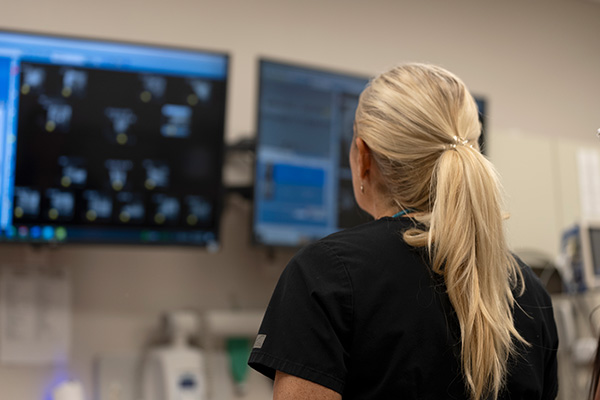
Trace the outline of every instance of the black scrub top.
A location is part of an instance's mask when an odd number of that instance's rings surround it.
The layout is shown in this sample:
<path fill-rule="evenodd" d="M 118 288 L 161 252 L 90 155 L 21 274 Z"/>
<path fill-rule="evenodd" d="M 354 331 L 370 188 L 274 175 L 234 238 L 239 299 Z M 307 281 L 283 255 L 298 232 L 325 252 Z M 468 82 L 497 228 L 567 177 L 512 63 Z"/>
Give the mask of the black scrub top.
<path fill-rule="evenodd" d="M 267 309 L 249 360 L 249 365 L 272 379 L 277 370 L 312 381 L 342 394 L 343 399 L 469 399 L 460 370 L 460 335 L 457 320 L 440 277 L 432 273 L 423 251 L 406 245 L 401 234 L 413 225 L 411 219 L 386 217 L 329 236 L 300 250 L 288 264 L 281 276 Z M 526 291 L 517 300 L 514 310 L 515 327 L 532 346 L 518 345 L 519 354 L 509 360 L 509 375 L 500 399 L 555 399 L 558 390 L 556 356 L 558 340 L 550 298 L 533 272 L 519 260 L 523 272 Z"/>

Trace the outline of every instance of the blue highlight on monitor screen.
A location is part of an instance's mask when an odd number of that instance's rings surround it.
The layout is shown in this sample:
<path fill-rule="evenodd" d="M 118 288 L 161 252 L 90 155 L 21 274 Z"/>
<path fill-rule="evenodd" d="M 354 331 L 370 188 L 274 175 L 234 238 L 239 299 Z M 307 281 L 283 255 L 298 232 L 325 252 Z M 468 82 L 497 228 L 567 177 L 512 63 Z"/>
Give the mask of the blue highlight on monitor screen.
<path fill-rule="evenodd" d="M 0 32 L 0 55 L 9 59 L 25 59 L 31 62 L 69 66 L 86 67 L 108 70 L 143 72 L 153 72 L 162 74 L 198 76 L 215 79 L 224 79 L 227 74 L 227 58 L 221 55 L 189 50 L 132 44 L 81 39 L 22 33 Z"/>

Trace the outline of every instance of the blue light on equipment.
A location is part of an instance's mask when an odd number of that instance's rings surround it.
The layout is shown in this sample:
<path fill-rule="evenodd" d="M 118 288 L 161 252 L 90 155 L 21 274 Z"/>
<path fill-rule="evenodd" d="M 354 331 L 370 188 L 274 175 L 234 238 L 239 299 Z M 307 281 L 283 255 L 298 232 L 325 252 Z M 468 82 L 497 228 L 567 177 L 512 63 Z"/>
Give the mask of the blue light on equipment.
<path fill-rule="evenodd" d="M 34 226 L 30 228 L 30 237 L 33 239 L 40 239 L 42 235 L 42 228 L 39 226 Z"/>
<path fill-rule="evenodd" d="M 54 228 L 50 226 L 44 226 L 42 230 L 42 236 L 44 240 L 50 240 L 54 238 Z"/>

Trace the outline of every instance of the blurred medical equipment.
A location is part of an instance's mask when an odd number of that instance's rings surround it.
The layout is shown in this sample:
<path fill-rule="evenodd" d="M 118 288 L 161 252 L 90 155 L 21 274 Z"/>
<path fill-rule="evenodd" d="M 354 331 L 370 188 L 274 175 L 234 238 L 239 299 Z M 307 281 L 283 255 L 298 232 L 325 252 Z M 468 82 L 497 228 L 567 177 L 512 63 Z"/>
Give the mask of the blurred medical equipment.
<path fill-rule="evenodd" d="M 596 218 L 587 217 L 564 231 L 561 240 L 561 251 L 556 263 L 557 270 L 560 274 L 564 287 L 564 293 L 553 297 L 553 304 L 559 337 L 559 373 L 561 377 L 561 390 L 560 399 L 585 398 L 589 389 L 592 362 L 597 349 L 597 342 L 600 332 L 594 320 L 594 311 L 600 303 L 600 221 Z"/>
<path fill-rule="evenodd" d="M 190 311 L 176 311 L 168 313 L 165 317 L 165 326 L 169 340 L 168 344 L 152 348 L 144 358 L 142 370 L 142 400 L 207 400 L 206 369 L 204 355 L 199 349 L 189 345 L 189 339 L 197 334 L 199 326 L 198 318 L 196 314 Z"/>
<path fill-rule="evenodd" d="M 83 388 L 80 382 L 72 380 L 73 381 L 67 381 L 62 383 L 55 388 L 53 392 L 52 400 L 84 400 L 84 395 Z"/>
<path fill-rule="evenodd" d="M 234 386 L 234 390 L 231 394 L 239 397 L 247 395 L 247 381 L 251 372 L 247 364 L 248 359 L 252 344 L 255 338 L 264 314 L 262 311 L 212 311 L 207 313 L 205 318 L 207 327 L 207 346 L 211 348 L 216 348 L 220 347 L 219 342 L 223 343 L 223 347 L 227 354 L 227 361 L 230 377 L 230 381 Z M 214 397 L 218 393 L 212 393 L 211 398 Z"/>
<path fill-rule="evenodd" d="M 247 364 L 251 349 L 251 340 L 247 337 L 231 337 L 226 340 L 226 347 L 229 358 L 231 375 L 234 383 L 236 393 L 238 396 L 242 396 L 246 394 L 246 380 L 249 369 Z"/>

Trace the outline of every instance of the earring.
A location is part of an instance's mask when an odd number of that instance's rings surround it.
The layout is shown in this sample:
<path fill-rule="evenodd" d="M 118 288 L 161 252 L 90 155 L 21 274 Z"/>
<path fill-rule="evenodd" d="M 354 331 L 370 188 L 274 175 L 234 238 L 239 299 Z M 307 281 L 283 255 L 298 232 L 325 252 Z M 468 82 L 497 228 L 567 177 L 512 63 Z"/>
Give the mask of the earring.
<path fill-rule="evenodd" d="M 360 189 L 361 193 L 365 194 L 364 193 L 364 186 L 361 182 Z"/>

